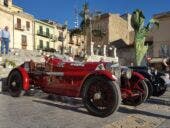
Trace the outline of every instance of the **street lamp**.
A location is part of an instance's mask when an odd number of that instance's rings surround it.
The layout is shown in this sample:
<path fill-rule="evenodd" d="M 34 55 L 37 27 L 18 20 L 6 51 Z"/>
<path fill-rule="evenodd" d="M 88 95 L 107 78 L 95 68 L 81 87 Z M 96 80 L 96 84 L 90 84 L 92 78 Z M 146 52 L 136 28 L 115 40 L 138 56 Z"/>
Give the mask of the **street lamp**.
<path fill-rule="evenodd" d="M 89 18 L 90 22 L 90 42 L 92 42 L 92 16 L 91 14 Z"/>
<path fill-rule="evenodd" d="M 66 24 L 62 26 L 63 33 L 62 34 L 61 41 L 62 43 L 61 54 L 64 55 L 64 42 L 67 36 L 67 30 L 66 32 L 65 37 L 64 35 L 64 31 L 68 29 L 67 28 L 67 24 Z"/>

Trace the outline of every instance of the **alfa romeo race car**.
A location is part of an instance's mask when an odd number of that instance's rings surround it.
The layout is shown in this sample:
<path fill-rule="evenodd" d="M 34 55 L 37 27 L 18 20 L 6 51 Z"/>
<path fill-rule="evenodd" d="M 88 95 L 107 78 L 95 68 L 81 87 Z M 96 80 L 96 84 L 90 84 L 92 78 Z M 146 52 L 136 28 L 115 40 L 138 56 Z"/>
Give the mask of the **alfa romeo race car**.
<path fill-rule="evenodd" d="M 33 87 L 39 88 L 45 92 L 50 94 L 54 94 L 64 96 L 74 97 L 78 97 L 82 98 L 85 108 L 93 115 L 101 117 L 105 117 L 108 116 L 117 110 L 122 98 L 123 103 L 128 104 L 134 105 L 138 105 L 145 101 L 148 94 L 148 90 L 146 85 L 144 82 L 144 78 L 138 73 L 132 72 L 127 68 L 121 68 L 115 64 L 111 62 L 69 62 L 62 59 L 54 56 L 45 57 L 45 62 L 39 63 L 32 61 L 25 62 L 20 66 L 12 70 L 9 75 L 7 79 L 7 84 L 9 88 L 9 92 L 11 96 L 16 97 L 20 97 L 22 90 L 29 91 Z"/>

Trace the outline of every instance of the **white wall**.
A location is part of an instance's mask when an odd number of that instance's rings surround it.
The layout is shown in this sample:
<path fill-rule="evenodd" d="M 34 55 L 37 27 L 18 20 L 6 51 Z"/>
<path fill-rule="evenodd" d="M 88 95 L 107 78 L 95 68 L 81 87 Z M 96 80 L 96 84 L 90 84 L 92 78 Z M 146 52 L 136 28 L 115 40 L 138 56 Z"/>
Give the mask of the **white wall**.
<path fill-rule="evenodd" d="M 22 44 L 22 41 L 21 36 L 24 35 L 27 37 L 27 50 L 33 50 L 34 42 L 33 33 L 34 35 L 34 24 L 32 20 L 28 19 L 15 15 L 14 18 L 14 48 L 18 48 L 21 49 L 22 47 L 21 42 Z M 17 24 L 17 18 L 20 18 L 21 20 L 21 27 L 23 30 L 24 31 L 20 30 L 15 29 L 15 28 Z M 30 28 L 28 31 L 26 28 L 26 21 L 30 22 Z"/>

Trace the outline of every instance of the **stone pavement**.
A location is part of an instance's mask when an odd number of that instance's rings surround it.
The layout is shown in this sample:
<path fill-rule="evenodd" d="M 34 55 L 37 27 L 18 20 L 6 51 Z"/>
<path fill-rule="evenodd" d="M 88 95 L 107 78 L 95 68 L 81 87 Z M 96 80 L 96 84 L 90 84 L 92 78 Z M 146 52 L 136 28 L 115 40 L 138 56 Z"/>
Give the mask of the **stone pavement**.
<path fill-rule="evenodd" d="M 89 115 L 89 114 L 83 106 L 80 99 L 76 99 L 63 97 L 56 97 L 52 100 L 47 99 L 48 95 L 40 91 L 34 96 L 22 96 L 18 98 L 14 98 L 6 94 L 0 94 L 0 128 L 170 128 L 170 123 L 169 125 L 170 119 L 170 87 L 165 95 L 159 98 L 152 98 L 147 102 L 137 107 L 133 107 L 129 106 L 121 105 L 118 111 L 110 116 L 106 118 L 101 118 Z"/>

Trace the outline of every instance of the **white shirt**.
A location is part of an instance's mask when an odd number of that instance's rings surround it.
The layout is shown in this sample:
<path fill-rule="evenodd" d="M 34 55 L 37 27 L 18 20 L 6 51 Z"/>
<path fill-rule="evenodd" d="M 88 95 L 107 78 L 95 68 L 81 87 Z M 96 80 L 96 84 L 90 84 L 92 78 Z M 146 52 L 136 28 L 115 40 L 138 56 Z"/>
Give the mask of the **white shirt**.
<path fill-rule="evenodd" d="M 6 31 L 5 29 L 1 31 L 1 35 L 3 35 L 0 37 L 4 38 L 6 38 L 10 39 L 10 35 L 9 31 Z"/>
<path fill-rule="evenodd" d="M 0 28 L 0 39 L 2 36 L 2 30 Z"/>

